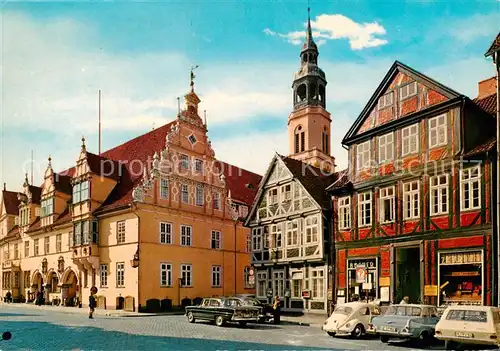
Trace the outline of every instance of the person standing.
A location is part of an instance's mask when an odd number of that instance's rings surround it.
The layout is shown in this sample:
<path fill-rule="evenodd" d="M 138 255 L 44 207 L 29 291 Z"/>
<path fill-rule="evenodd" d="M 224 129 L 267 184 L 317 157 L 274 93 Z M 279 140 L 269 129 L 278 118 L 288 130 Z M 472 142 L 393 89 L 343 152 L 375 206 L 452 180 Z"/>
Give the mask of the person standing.
<path fill-rule="evenodd" d="M 94 286 L 93 286 L 90 291 L 89 302 L 89 319 L 93 319 L 93 315 L 96 307 L 97 305 L 95 296 L 94 296 L 97 292 L 97 288 Z"/>
<path fill-rule="evenodd" d="M 281 308 L 280 303 L 280 299 L 278 295 L 276 295 L 274 301 L 273 305 L 274 315 L 274 324 L 280 324 L 280 310 Z"/>

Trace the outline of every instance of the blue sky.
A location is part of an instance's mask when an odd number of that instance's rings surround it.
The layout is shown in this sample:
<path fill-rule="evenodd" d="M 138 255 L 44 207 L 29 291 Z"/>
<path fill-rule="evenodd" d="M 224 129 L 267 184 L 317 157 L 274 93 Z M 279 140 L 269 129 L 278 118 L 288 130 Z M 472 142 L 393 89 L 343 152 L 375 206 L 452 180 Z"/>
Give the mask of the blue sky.
<path fill-rule="evenodd" d="M 97 152 L 97 90 L 103 90 L 103 149 L 107 149 L 170 121 L 175 116 L 176 98 L 187 92 L 190 65 L 198 64 L 196 87 L 208 116 L 209 134 L 218 158 L 263 174 L 274 152 L 287 153 L 286 124 L 292 101 L 291 86 L 293 75 L 299 65 L 298 57 L 307 14 L 307 1 L 227 1 L 128 2 L 6 2 L 2 9 L 2 129 L 0 182 L 7 182 L 9 188 L 18 189 L 22 186 L 24 168 L 28 168 L 30 150 L 35 149 L 35 184 L 41 183 L 47 157 L 51 154 L 56 171 L 75 164 L 83 133 L 91 151 Z M 346 167 L 346 152 L 340 145 L 340 141 L 394 60 L 398 60 L 471 97 L 477 94 L 477 82 L 494 74 L 493 66 L 483 55 L 500 27 L 500 1 L 325 1 L 310 1 L 314 33 L 320 46 L 319 64 L 327 74 L 327 107 L 332 115 L 332 139 L 333 153 L 340 167 Z"/>

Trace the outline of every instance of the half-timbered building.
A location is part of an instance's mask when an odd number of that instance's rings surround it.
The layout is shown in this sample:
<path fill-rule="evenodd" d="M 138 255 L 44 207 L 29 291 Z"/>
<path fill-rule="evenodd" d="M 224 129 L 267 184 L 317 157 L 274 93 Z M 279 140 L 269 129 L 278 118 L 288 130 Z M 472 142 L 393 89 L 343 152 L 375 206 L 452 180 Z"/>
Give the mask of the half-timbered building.
<path fill-rule="evenodd" d="M 495 144 L 495 119 L 481 107 L 489 97 L 473 100 L 397 61 L 392 66 L 341 143 L 349 149 L 349 167 L 347 175 L 328 188 L 332 196 L 334 211 L 333 221 L 336 256 L 335 274 L 336 282 L 335 300 L 339 302 L 355 299 L 379 299 L 383 302 L 398 302 L 407 295 L 412 303 L 423 302 L 441 305 L 453 303 L 491 305 L 493 300 L 492 249 L 493 235 L 491 221 L 493 148 Z M 488 85 L 480 85 L 480 90 Z"/>

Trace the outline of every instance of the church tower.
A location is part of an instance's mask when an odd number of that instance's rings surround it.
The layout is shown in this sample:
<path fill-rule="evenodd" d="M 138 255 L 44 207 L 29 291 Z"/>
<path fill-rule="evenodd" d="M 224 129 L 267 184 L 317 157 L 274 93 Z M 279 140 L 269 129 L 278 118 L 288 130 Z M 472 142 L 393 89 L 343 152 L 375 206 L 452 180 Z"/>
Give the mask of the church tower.
<path fill-rule="evenodd" d="M 331 121 L 330 114 L 326 109 L 326 87 L 327 83 L 325 73 L 318 67 L 318 60 L 319 52 L 316 44 L 313 39 L 310 18 L 310 9 L 308 9 L 308 21 L 305 41 L 300 54 L 301 64 L 299 71 L 295 75 L 293 86 L 293 112 L 289 115 L 288 122 L 289 149 L 290 157 L 307 163 L 333 173 L 335 166 L 334 158 L 330 154 L 330 129 Z"/>

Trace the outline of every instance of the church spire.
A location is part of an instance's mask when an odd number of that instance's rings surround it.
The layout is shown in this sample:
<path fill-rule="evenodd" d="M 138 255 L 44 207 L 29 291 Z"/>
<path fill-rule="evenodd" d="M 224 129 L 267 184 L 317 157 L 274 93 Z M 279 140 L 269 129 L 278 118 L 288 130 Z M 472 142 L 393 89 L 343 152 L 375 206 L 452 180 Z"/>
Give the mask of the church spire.
<path fill-rule="evenodd" d="M 308 7 L 308 18 L 306 34 L 306 38 L 302 48 L 302 52 L 308 51 L 312 51 L 318 53 L 318 49 L 316 43 L 315 43 L 313 38 L 311 25 L 310 12 L 310 7 Z"/>

